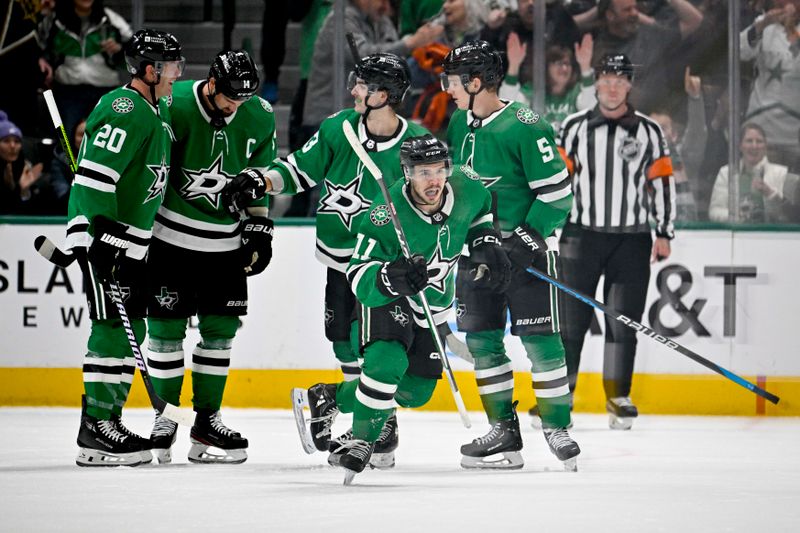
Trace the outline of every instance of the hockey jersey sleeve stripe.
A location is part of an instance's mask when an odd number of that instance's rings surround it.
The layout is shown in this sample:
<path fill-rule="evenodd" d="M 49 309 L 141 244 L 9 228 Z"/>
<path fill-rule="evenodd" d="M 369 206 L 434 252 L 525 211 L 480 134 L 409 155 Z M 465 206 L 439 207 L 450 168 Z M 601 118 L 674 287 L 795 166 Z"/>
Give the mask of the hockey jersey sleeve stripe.
<path fill-rule="evenodd" d="M 529 182 L 529 186 L 532 190 L 536 190 L 544 187 L 560 183 L 569 178 L 569 173 L 565 167 L 557 173 L 547 178 L 537 180 Z"/>
<path fill-rule="evenodd" d="M 219 229 L 229 229 L 223 226 L 214 230 L 199 229 L 196 225 L 189 226 L 189 224 L 183 223 L 167 216 L 162 210 L 156 216 L 156 221 L 166 228 L 172 229 L 179 232 L 186 232 L 197 237 L 207 239 L 225 239 L 240 235 L 240 229 L 238 223 L 232 231 L 219 231 Z"/>
<path fill-rule="evenodd" d="M 348 267 L 347 276 L 352 290 L 355 294 L 361 281 L 371 266 L 380 267 L 381 263 L 378 261 L 371 261 L 371 262 L 355 265 L 349 268 Z"/>
<path fill-rule="evenodd" d="M 82 159 L 78 169 L 79 174 L 82 170 L 86 170 L 87 172 L 96 173 L 105 177 L 112 183 L 116 183 L 120 178 L 120 174 L 112 168 L 102 164 L 86 159 Z"/>
<path fill-rule="evenodd" d="M 76 174 L 74 182 L 75 184 L 100 191 L 100 192 L 113 193 L 116 191 L 116 183 L 109 183 L 94 179 L 83 174 Z"/>
<path fill-rule="evenodd" d="M 289 172 L 297 188 L 297 192 L 301 192 L 310 189 L 317 183 L 298 167 L 294 154 L 290 154 L 284 159 L 279 160 Z"/>
<path fill-rule="evenodd" d="M 565 186 L 558 190 L 549 193 L 537 195 L 537 199 L 545 203 L 550 203 L 555 202 L 564 198 L 568 196 L 572 193 L 571 187 L 568 182 Z"/>
<path fill-rule="evenodd" d="M 471 229 L 482 224 L 488 223 L 489 224 L 493 224 L 494 219 L 491 213 L 483 216 L 477 219 L 470 224 L 469 228 Z"/>

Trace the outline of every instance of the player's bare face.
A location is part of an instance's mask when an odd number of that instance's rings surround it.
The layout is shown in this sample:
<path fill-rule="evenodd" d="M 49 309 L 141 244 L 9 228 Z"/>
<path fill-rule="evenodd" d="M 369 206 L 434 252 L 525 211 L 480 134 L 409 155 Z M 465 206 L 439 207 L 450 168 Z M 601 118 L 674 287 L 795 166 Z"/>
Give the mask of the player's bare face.
<path fill-rule="evenodd" d="M 461 80 L 458 75 L 450 75 L 446 77 L 446 86 L 445 90 L 449 96 L 453 99 L 459 109 L 464 110 L 468 109 L 469 105 L 469 95 L 464 88 Z"/>
<path fill-rule="evenodd" d="M 235 100 L 228 97 L 222 94 L 215 94 L 214 99 L 215 103 L 224 116 L 230 116 L 243 104 L 248 100 Z"/>
<path fill-rule="evenodd" d="M 362 79 L 358 78 L 350 91 L 351 96 L 354 98 L 354 108 L 358 113 L 363 114 L 366 110 L 366 101 L 369 95 L 367 84 Z"/>
<path fill-rule="evenodd" d="M 624 76 L 619 76 L 615 74 L 601 74 L 595 83 L 597 94 L 598 103 L 602 110 L 611 112 L 615 111 L 625 104 L 631 88 L 631 82 Z"/>
<path fill-rule="evenodd" d="M 183 61 L 171 61 L 163 63 L 159 83 L 155 86 L 156 97 L 170 96 L 172 93 L 172 86 L 177 79 L 181 76 L 184 64 Z"/>
<path fill-rule="evenodd" d="M 441 203 L 445 184 L 448 176 L 448 171 L 445 162 L 439 162 L 426 165 L 418 165 L 414 167 L 410 180 L 410 191 L 413 201 L 424 211 L 428 211 L 432 212 L 439 208 Z"/>

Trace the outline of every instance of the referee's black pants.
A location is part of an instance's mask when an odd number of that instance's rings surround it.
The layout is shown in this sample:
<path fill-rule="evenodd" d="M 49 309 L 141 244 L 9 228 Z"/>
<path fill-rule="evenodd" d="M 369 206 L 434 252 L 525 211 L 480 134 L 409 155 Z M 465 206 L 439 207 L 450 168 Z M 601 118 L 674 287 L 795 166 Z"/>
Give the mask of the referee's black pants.
<path fill-rule="evenodd" d="M 652 247 L 651 233 L 608 233 L 592 231 L 576 225 L 567 224 L 562 233 L 560 241 L 560 253 L 563 280 L 569 286 L 589 296 L 595 296 L 600 276 L 604 274 L 603 302 L 608 306 L 641 323 L 650 275 L 650 259 Z M 603 386 L 607 398 L 630 395 L 637 339 L 635 331 L 605 315 L 605 340 L 603 374 Z M 561 299 L 561 332 L 565 350 L 568 378 L 571 391 L 575 389 L 583 344 L 594 311 L 592 307 L 566 294 Z"/>

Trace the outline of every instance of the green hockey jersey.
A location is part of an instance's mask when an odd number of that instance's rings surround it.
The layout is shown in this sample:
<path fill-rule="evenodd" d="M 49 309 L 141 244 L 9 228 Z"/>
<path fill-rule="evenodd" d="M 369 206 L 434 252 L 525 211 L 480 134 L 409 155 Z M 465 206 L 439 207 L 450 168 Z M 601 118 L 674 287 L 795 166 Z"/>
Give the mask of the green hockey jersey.
<path fill-rule="evenodd" d="M 478 119 L 471 112 L 460 110 L 453 115 L 448 128 L 448 139 L 454 163 L 468 165 L 480 176 L 485 186 L 497 196 L 497 215 L 504 238 L 522 223 L 527 223 L 545 238 L 564 222 L 572 206 L 571 182 L 563 160 L 557 150 L 552 127 L 536 113 L 519 103 L 505 101 L 502 108 L 486 118 Z"/>
<path fill-rule="evenodd" d="M 78 155 L 78 168 L 70 194 L 68 209 L 67 248 L 88 247 L 92 240 L 94 218 L 100 215 L 126 224 L 129 246 L 126 256 L 136 259 L 144 259 L 149 244 L 155 215 L 162 202 L 170 165 L 171 129 L 169 123 L 169 111 L 164 98 L 160 101 L 158 110 L 133 88 L 126 86 L 112 91 L 101 98 L 87 120 L 85 134 Z"/>
<path fill-rule="evenodd" d="M 227 182 L 248 166 L 261 167 L 268 165 L 276 156 L 276 140 L 274 116 L 270 103 L 254 95 L 225 120 L 227 126 L 216 130 L 201 102 L 201 91 L 205 81 L 188 81 L 175 82 L 170 105 L 170 112 L 175 139 L 172 152 L 172 163 L 163 204 L 158 212 L 152 234 L 159 239 L 179 247 L 199 251 L 224 252 L 240 248 L 240 223 L 230 216 L 221 204 L 220 193 Z M 266 206 L 268 202 L 266 198 L 253 203 Z"/>
<path fill-rule="evenodd" d="M 435 323 L 440 324 L 446 322 L 454 299 L 454 271 L 464 246 L 477 230 L 493 228 L 492 197 L 469 166 L 455 169 L 445 188 L 444 204 L 438 213 L 427 215 L 417 208 L 410 199 L 405 182 L 401 180 L 391 187 L 389 193 L 397 211 L 398 218 L 408 241 L 410 252 L 426 257 L 429 280 L 425 292 Z M 353 291 L 361 303 L 368 307 L 377 307 L 391 303 L 393 299 L 382 294 L 378 288 L 377 276 L 384 263 L 393 261 L 402 255 L 397 235 L 392 224 L 390 210 L 380 195 L 360 225 L 356 246 L 347 270 L 347 276 Z M 420 327 L 428 327 L 419 298 L 416 294 L 409 298 L 415 321 Z M 436 221 L 437 215 L 445 215 L 444 221 L 440 223 Z"/>
<path fill-rule="evenodd" d="M 369 138 L 361 115 L 353 109 L 341 111 L 325 120 L 317 131 L 301 149 L 275 161 L 269 170 L 276 170 L 282 178 L 273 182 L 273 193 L 295 194 L 321 183 L 320 197 L 316 217 L 316 258 L 327 266 L 344 273 L 354 249 L 357 229 L 370 207 L 372 201 L 379 193 L 379 188 L 372 175 L 364 167 L 353 151 L 342 131 L 342 123 L 347 120 L 353 127 L 372 160 L 381 168 L 387 187 L 403 176 L 399 162 L 399 149 L 404 139 L 429 133 L 426 129 L 399 117 L 400 125 L 398 132 L 389 140 L 378 142 Z"/>

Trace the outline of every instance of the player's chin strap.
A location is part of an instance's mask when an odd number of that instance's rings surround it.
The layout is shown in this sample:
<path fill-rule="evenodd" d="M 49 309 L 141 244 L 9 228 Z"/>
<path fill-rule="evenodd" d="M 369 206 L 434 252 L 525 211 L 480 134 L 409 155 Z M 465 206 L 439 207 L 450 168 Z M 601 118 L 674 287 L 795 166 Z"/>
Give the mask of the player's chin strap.
<path fill-rule="evenodd" d="M 371 111 L 383 108 L 389 104 L 389 98 L 384 103 L 377 106 L 373 106 L 369 105 L 369 99 L 376 91 L 368 92 L 367 96 L 364 101 L 364 103 L 366 110 L 363 115 L 365 123 L 368 116 Z"/>
<path fill-rule="evenodd" d="M 484 85 L 481 79 L 481 86 L 476 92 L 472 92 L 468 90 L 468 85 L 471 80 L 467 81 L 462 77 L 462 85 L 469 96 L 469 100 L 468 109 L 470 113 L 474 114 L 473 110 L 474 100 L 477 94 L 484 90 Z"/>

